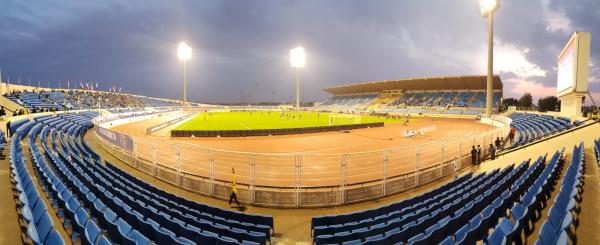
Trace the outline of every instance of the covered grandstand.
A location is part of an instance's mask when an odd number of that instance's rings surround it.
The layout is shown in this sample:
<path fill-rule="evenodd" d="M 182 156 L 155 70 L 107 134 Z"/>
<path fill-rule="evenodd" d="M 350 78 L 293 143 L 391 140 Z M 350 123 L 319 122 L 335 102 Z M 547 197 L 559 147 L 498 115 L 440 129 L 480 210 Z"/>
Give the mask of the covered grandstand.
<path fill-rule="evenodd" d="M 442 114 L 455 114 L 478 115 L 483 111 L 485 104 L 486 76 L 457 76 L 455 77 L 441 77 L 389 80 L 342 85 L 324 88 L 323 91 L 332 94 L 331 98 L 319 104 L 318 107 L 323 109 L 343 111 L 370 111 L 390 113 L 419 113 Z M 493 85 L 493 93 L 494 108 L 498 108 L 502 97 L 502 91 L 503 85 L 499 76 L 494 76 Z"/>

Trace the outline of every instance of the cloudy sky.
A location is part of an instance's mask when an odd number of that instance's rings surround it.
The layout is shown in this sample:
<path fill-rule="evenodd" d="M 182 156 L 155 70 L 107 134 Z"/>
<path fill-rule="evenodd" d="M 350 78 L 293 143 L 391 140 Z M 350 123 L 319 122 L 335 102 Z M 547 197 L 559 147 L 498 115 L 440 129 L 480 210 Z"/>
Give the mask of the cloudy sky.
<path fill-rule="evenodd" d="M 387 0 L 251 0 L 156 1 L 152 0 L 122 1 L 40 0 L 34 1 L 0 0 L 0 64 L 3 79 L 16 83 L 19 76 L 22 84 L 42 82 L 64 87 L 67 81 L 95 81 L 104 90 L 114 83 L 130 92 L 162 97 L 181 98 L 181 64 L 175 56 L 177 44 L 184 40 L 194 48 L 193 58 L 188 63 L 188 96 L 193 100 L 213 102 L 237 102 L 244 96 L 246 101 L 289 100 L 294 93 L 294 71 L 289 64 L 289 49 L 301 45 L 307 50 L 307 65 L 301 72 L 305 100 L 320 100 L 328 97 L 320 88 L 340 84 L 416 77 L 470 75 L 482 75 L 486 73 L 487 37 L 487 21 L 480 16 L 478 0 L 415 0 L 409 1 Z M 592 36 L 590 87 L 600 101 L 600 49 L 596 36 L 600 31 L 600 0 L 503 0 L 495 18 L 495 71 L 503 79 L 505 97 L 517 96 L 530 91 L 537 97 L 556 94 L 556 57 L 574 31 L 588 31 Z"/>

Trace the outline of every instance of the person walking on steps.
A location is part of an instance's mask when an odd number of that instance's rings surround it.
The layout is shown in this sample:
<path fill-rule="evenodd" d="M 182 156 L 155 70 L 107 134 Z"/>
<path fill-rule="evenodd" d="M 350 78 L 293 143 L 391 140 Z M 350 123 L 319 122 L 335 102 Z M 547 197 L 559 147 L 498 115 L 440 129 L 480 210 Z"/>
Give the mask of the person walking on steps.
<path fill-rule="evenodd" d="M 496 153 L 496 149 L 491 143 L 489 147 L 489 152 L 490 158 L 491 160 L 495 160 Z"/>
<path fill-rule="evenodd" d="M 236 203 L 239 207 L 240 205 L 240 204 L 237 198 L 236 177 L 235 170 L 236 169 L 232 168 L 232 175 L 231 188 L 232 188 L 230 197 L 229 202 L 230 207 L 232 202 L 234 199 Z"/>

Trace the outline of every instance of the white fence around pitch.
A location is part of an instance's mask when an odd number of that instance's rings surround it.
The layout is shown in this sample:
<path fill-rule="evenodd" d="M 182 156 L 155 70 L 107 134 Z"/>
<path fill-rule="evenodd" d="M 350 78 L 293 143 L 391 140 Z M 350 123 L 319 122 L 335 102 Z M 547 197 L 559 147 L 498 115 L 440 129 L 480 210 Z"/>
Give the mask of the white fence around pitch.
<path fill-rule="evenodd" d="M 454 174 L 471 164 L 471 146 L 482 145 L 482 159 L 488 156 L 489 144 L 493 145 L 496 137 L 505 137 L 510 129 L 508 125 L 481 134 L 460 136 L 460 138 L 442 140 L 415 146 L 401 146 L 366 152 L 324 154 L 302 153 L 266 153 L 227 151 L 186 144 L 170 143 L 146 137 L 130 137 L 133 142 L 133 150 L 128 150 L 110 142 L 106 138 L 96 136 L 101 146 L 111 154 L 138 170 L 186 190 L 225 200 L 229 198 L 232 168 L 235 168 L 238 184 L 238 197 L 240 202 L 251 205 L 277 207 L 313 207 L 341 205 L 375 199 L 412 189 Z"/>

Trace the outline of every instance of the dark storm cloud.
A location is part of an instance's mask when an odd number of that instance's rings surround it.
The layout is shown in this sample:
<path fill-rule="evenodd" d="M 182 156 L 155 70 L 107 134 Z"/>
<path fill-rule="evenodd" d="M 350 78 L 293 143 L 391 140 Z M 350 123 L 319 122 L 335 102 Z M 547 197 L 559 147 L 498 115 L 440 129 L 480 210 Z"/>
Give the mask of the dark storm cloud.
<path fill-rule="evenodd" d="M 185 39 L 194 49 L 194 55 L 189 64 L 189 96 L 193 99 L 214 102 L 239 101 L 243 90 L 247 101 L 281 99 L 289 100 L 294 90 L 294 70 L 289 67 L 289 48 L 302 44 L 307 51 L 307 66 L 301 74 L 307 100 L 323 99 L 327 96 L 319 90 L 323 87 L 345 83 L 415 77 L 484 74 L 485 70 L 486 21 L 479 14 L 477 1 L 390 1 L 349 1 L 319 0 L 297 1 L 115 1 L 16 1 L 0 0 L 0 62 L 4 79 L 9 75 L 14 82 L 17 77 L 53 82 L 69 80 L 97 81 L 104 89 L 115 82 L 131 92 L 157 96 L 179 98 L 181 65 L 174 55 L 177 43 Z M 521 77 L 510 71 L 501 71 L 506 91 L 518 90 L 508 79 L 527 79 L 551 88 L 555 84 L 555 57 L 571 34 L 561 30 L 548 32 L 545 9 L 563 11 L 574 27 L 595 33 L 599 15 L 596 1 L 516 1 L 503 1 L 496 19 L 496 41 L 502 45 L 529 50 L 523 54 L 527 60 L 547 72 L 545 76 Z M 600 51 L 595 45 L 592 49 L 594 62 Z"/>

